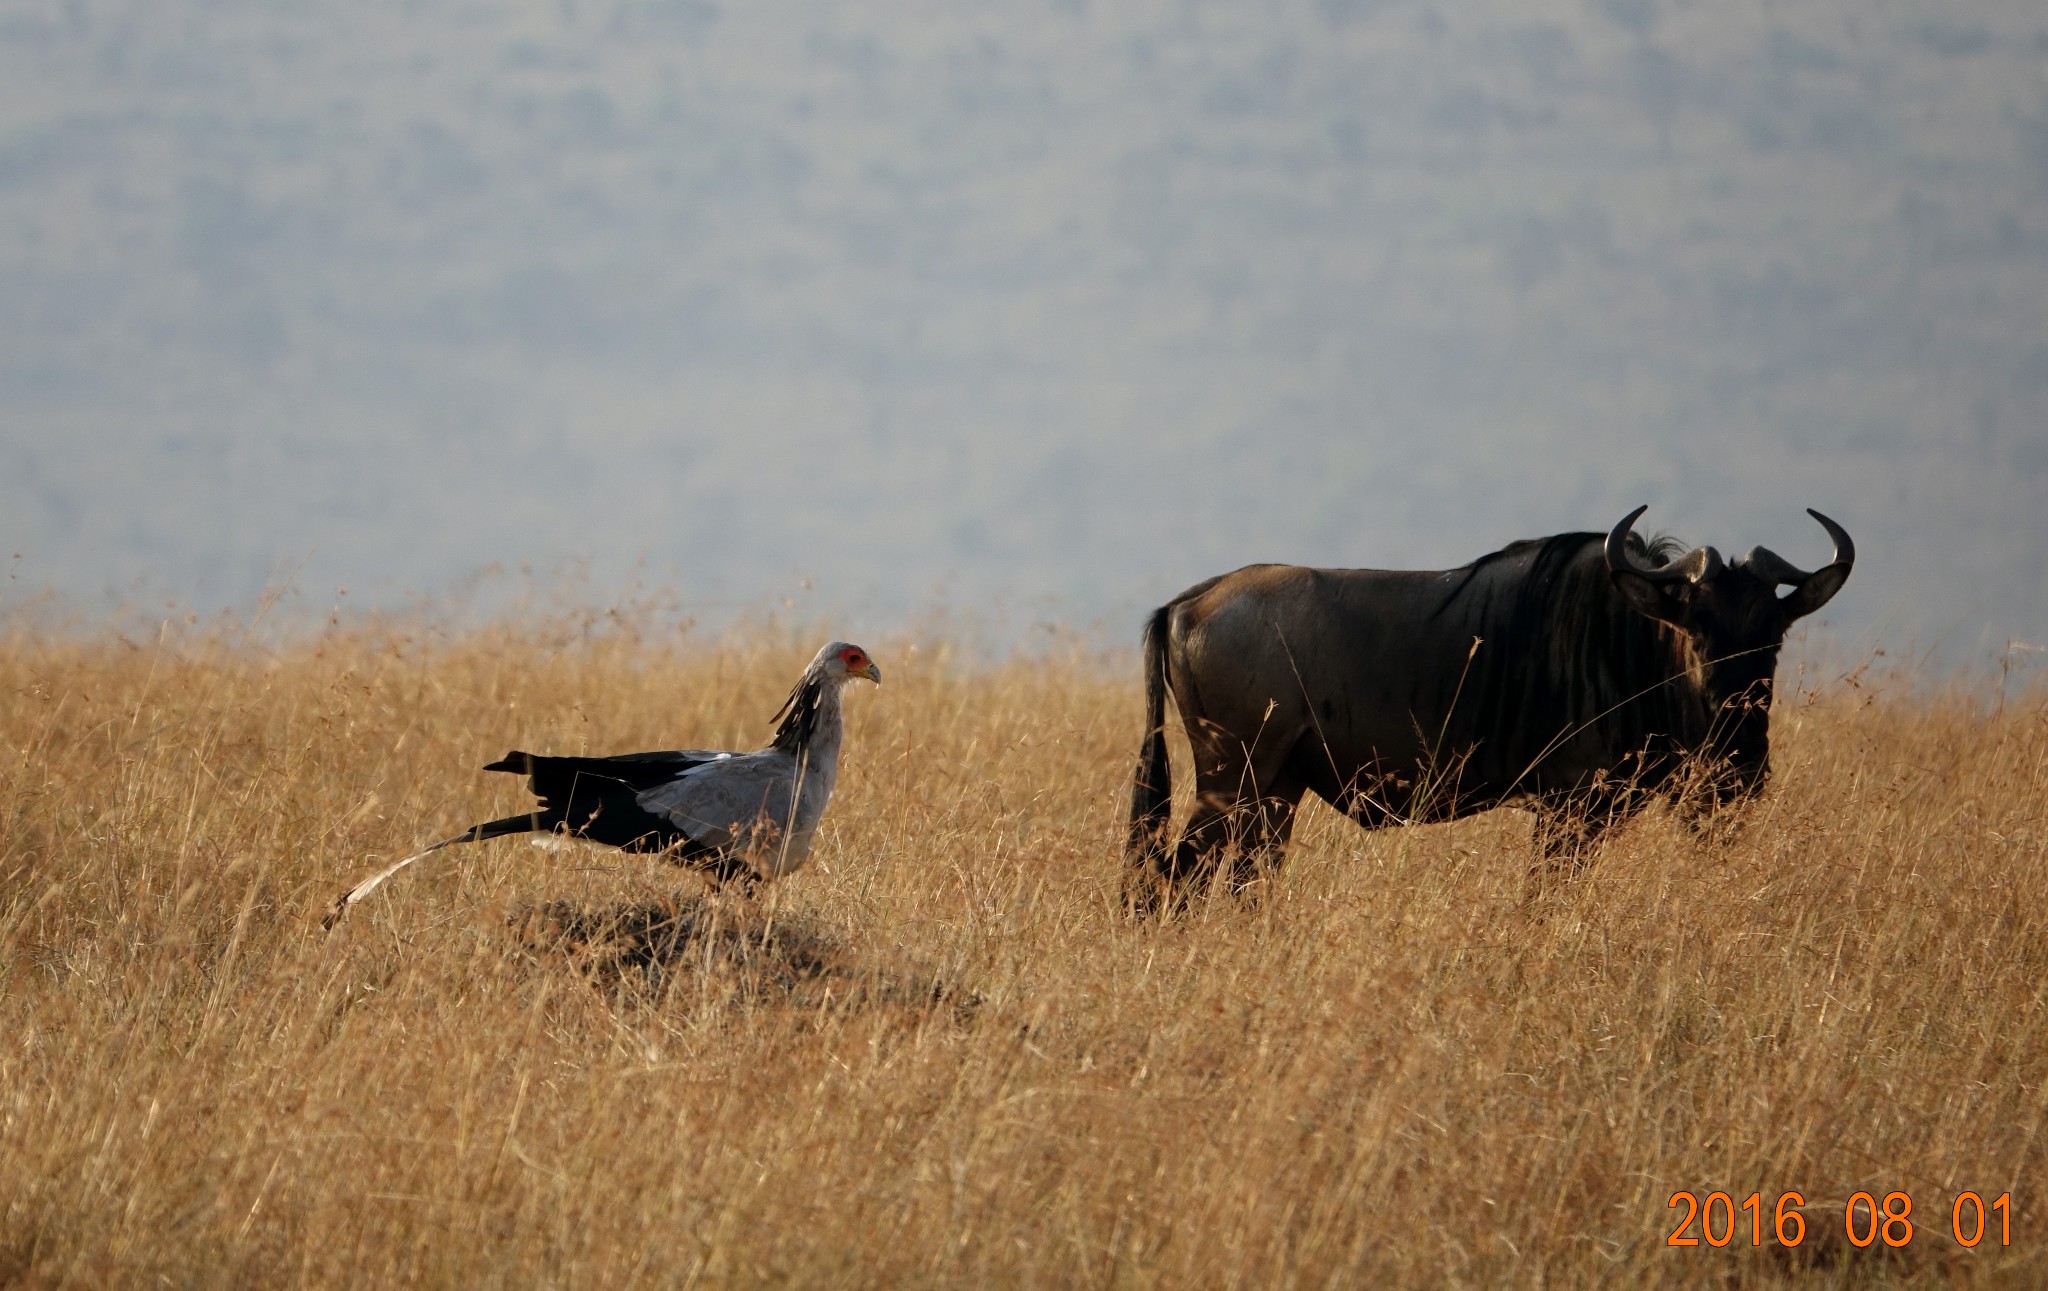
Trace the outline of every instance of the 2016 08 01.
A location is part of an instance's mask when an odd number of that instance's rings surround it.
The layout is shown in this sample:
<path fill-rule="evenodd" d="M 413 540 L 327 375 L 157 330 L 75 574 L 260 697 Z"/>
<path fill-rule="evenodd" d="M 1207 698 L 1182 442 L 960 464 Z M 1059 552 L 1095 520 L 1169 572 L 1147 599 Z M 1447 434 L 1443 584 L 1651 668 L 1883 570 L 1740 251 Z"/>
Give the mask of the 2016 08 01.
<path fill-rule="evenodd" d="M 1703 1197 L 1689 1189 L 1672 1193 L 1667 1207 L 1684 1212 L 1666 1239 L 1666 1246 L 1727 1248 L 1746 1228 L 1750 1246 L 1764 1246 L 1766 1228 L 1765 1205 L 1759 1191 L 1738 1202 L 1725 1191 L 1711 1191 Z M 1848 1242 L 1859 1248 L 1907 1246 L 1918 1232 L 1910 1195 L 1902 1191 L 1887 1192 L 1881 1199 L 1869 1191 L 1858 1191 L 1842 1205 L 1842 1221 Z M 1955 1197 L 1949 1213 L 1949 1234 L 1961 1247 L 1974 1248 L 1993 1235 L 2002 1247 L 2011 1245 L 2011 1193 L 2003 1192 L 1987 1204 L 1978 1192 L 1966 1191 Z M 1781 1192 L 1771 1213 L 1769 1230 L 1781 1246 L 1797 1247 L 1808 1238 L 1808 1222 L 1817 1218 L 1800 1192 Z"/>

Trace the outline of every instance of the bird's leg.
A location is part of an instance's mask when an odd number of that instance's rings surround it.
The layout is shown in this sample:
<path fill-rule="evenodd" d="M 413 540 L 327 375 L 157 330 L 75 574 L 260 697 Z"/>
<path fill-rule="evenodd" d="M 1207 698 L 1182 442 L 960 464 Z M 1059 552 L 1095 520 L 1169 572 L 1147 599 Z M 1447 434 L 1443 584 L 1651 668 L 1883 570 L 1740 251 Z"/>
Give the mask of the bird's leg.
<path fill-rule="evenodd" d="M 740 897 L 747 900 L 754 898 L 761 884 L 760 876 L 750 868 L 744 868 L 741 872 L 725 878 L 713 878 L 714 889 L 722 892 L 728 886 L 736 890 Z"/>
<path fill-rule="evenodd" d="M 723 851 L 707 861 L 699 863 L 698 867 L 710 884 L 714 893 L 723 893 L 728 885 L 733 886 L 742 898 L 752 899 L 761 882 L 761 876 L 747 861 L 730 851 Z"/>

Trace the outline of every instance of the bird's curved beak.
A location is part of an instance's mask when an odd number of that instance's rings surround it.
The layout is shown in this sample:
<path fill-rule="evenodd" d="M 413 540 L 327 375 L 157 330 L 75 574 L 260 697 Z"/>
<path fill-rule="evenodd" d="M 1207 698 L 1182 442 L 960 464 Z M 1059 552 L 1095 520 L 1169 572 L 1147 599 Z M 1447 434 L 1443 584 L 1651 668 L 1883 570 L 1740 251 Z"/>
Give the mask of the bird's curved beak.
<path fill-rule="evenodd" d="M 879 667 L 871 659 L 865 667 L 852 674 L 858 676 L 863 676 L 878 685 L 881 683 L 881 673 Z"/>

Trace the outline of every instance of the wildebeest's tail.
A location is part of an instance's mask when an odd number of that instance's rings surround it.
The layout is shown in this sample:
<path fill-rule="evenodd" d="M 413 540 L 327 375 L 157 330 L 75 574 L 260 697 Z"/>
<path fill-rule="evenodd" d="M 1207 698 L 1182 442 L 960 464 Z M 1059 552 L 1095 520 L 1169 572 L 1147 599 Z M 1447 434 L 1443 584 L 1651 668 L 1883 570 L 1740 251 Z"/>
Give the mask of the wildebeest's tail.
<path fill-rule="evenodd" d="M 1146 726 L 1134 779 L 1126 855 L 1132 866 L 1159 866 L 1166 850 L 1171 816 L 1171 771 L 1164 725 L 1166 688 L 1165 663 L 1172 603 L 1155 610 L 1145 626 L 1142 649 L 1145 675 Z"/>

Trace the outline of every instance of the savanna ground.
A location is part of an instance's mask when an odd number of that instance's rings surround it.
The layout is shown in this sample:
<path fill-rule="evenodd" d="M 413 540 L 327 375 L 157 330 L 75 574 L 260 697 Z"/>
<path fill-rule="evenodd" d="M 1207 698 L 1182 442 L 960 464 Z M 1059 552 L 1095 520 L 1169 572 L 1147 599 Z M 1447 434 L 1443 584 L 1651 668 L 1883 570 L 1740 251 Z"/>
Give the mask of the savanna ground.
<path fill-rule="evenodd" d="M 1141 712 L 1134 666 L 1076 648 L 989 667 L 936 645 L 868 640 L 888 684 L 852 688 L 841 786 L 811 866 L 750 904 L 648 860 L 495 841 L 415 868 L 323 935 L 318 915 L 343 887 L 416 844 L 525 805 L 519 781 L 475 769 L 512 746 L 567 752 L 761 742 L 770 714 L 823 631 L 720 642 L 568 620 L 446 637 L 362 627 L 271 649 L 196 628 L 152 641 L 14 631 L 0 650 L 0 1283 L 31 1286 L 1306 1285 L 2037 1285 L 2048 1279 L 2044 1161 L 2048 702 L 1782 677 L 1775 782 L 1732 840 L 1704 840 L 1657 812 L 1612 835 L 1578 883 L 1524 905 L 1529 821 L 1517 812 L 1370 836 L 1319 809 L 1262 906 L 1214 901 L 1174 924 L 1130 925 L 1119 908 L 1123 815 Z M 1800 1190 L 1818 1217 L 1799 1252 L 1751 1248 L 1746 1214 L 1728 1248 L 1668 1248 L 1674 1191 L 1762 1193 L 1766 1242 L 1779 1193 Z M 1838 1208 L 1855 1191 L 1910 1193 L 1915 1235 L 1899 1252 L 1845 1250 Z M 2011 1195 L 2011 1245 L 1957 1246 L 1949 1206 L 1961 1190 Z"/>

